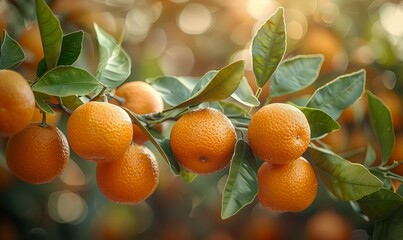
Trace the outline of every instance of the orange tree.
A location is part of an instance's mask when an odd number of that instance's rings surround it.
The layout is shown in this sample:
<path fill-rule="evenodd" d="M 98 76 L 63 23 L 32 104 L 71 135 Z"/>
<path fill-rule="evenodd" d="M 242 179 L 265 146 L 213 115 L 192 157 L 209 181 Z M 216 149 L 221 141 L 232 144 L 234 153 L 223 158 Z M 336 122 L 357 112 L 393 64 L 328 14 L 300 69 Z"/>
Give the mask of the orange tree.
<path fill-rule="evenodd" d="M 190 182 L 198 176 L 181 165 L 171 147 L 169 135 L 158 132 L 153 127 L 166 121 L 174 121 L 201 108 L 213 108 L 223 113 L 234 127 L 237 136 L 229 164 L 227 181 L 223 190 L 221 217 L 226 220 L 255 199 L 260 188 L 266 202 L 271 200 L 270 192 L 276 192 L 276 199 L 285 199 L 281 204 L 299 199 L 288 199 L 294 196 L 306 197 L 298 184 L 311 193 L 309 204 L 316 194 L 316 175 L 331 195 L 342 201 L 349 201 L 358 214 L 364 214 L 374 224 L 373 239 L 394 239 L 401 234 L 403 210 L 401 192 L 393 190 L 393 181 L 402 181 L 403 177 L 391 171 L 401 163 L 401 159 L 390 159 L 395 140 L 392 119 L 389 109 L 380 99 L 365 88 L 366 75 L 364 69 L 343 75 L 318 88 L 311 96 L 288 104 L 304 115 L 309 125 L 309 144 L 303 148 L 306 166 L 312 165 L 315 174 L 308 173 L 311 184 L 304 182 L 305 172 L 292 167 L 302 160 L 300 155 L 287 166 L 277 166 L 269 162 L 263 164 L 248 143 L 248 127 L 254 112 L 264 105 L 270 104 L 272 98 L 299 91 L 313 84 L 318 76 L 323 60 L 322 55 L 300 55 L 284 59 L 286 48 L 286 33 L 283 8 L 279 8 L 261 27 L 253 38 L 251 50 L 253 62 L 253 70 L 258 88 L 254 94 L 244 76 L 244 60 L 234 62 L 218 70 L 210 70 L 196 82 L 183 77 L 163 76 L 146 80 L 162 97 L 167 107 L 158 113 L 136 114 L 125 107 L 121 107 L 155 147 L 158 153 L 170 167 L 173 174 L 182 177 L 184 181 Z M 73 66 L 82 51 L 83 31 L 64 34 L 57 18 L 43 0 L 35 0 L 37 19 L 45 57 L 37 65 L 37 77 L 29 82 L 35 97 L 36 106 L 41 109 L 46 123 L 46 113 L 51 115 L 60 110 L 69 116 L 79 107 L 92 101 L 107 101 L 114 98 L 113 90 L 125 82 L 131 73 L 131 60 L 118 41 L 94 24 L 99 60 L 96 73 L 92 74 L 87 70 Z M 368 106 L 371 125 L 379 146 L 368 145 L 363 164 L 351 163 L 320 140 L 329 133 L 341 129 L 337 120 L 345 109 L 365 94 L 368 98 Z M 25 54 L 17 42 L 5 31 L 1 47 L 0 69 L 11 69 L 24 62 Z M 258 170 L 262 164 L 264 169 L 286 169 L 277 173 L 280 179 L 298 179 L 296 187 L 281 183 L 281 190 L 270 191 L 264 181 L 258 182 Z M 274 135 L 266 134 L 260 139 L 255 139 L 263 148 L 265 142 L 284 147 L 281 131 Z M 262 86 L 270 84 L 270 96 L 263 104 L 258 101 Z M 276 126 L 286 134 L 293 121 L 292 113 L 283 125 Z M 131 154 L 126 154 L 109 160 L 118 165 Z M 196 161 L 209 162 L 208 157 L 196 155 Z M 113 178 L 113 166 L 109 165 L 108 177 Z M 377 158 L 375 148 L 380 148 L 379 161 L 375 164 Z M 209 135 L 199 138 L 199 141 L 209 141 Z M 115 188 L 122 187 L 117 179 L 112 179 L 116 184 Z M 261 121 L 265 126 L 276 120 Z M 259 131 L 255 129 L 254 138 L 259 138 Z M 215 127 L 219 123 L 212 121 L 210 126 Z M 134 146 L 127 143 L 127 151 Z M 99 167 L 107 167 L 103 161 Z M 287 172 L 289 178 L 280 172 Z M 156 188 L 153 182 L 151 191 Z M 295 208 L 301 210 L 307 206 Z M 113 191 L 114 186 L 107 186 Z"/>

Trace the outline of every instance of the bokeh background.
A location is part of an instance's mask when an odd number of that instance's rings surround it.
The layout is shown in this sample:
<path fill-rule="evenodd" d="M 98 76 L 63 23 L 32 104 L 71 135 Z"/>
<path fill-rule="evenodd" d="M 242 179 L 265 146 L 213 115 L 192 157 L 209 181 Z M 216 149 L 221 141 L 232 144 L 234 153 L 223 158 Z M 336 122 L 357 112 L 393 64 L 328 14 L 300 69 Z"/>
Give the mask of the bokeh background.
<path fill-rule="evenodd" d="M 363 68 L 367 71 L 366 87 L 382 98 L 391 110 L 395 128 L 397 146 L 393 159 L 403 159 L 403 96 L 403 2 L 394 0 L 155 0 L 52 0 L 47 2 L 60 19 L 64 33 L 82 29 L 86 31 L 83 52 L 76 64 L 95 73 L 97 58 L 93 27 L 93 21 L 120 41 L 131 57 L 133 68 L 129 81 L 138 80 L 164 75 L 197 77 L 212 69 L 219 69 L 231 62 L 240 59 L 246 59 L 246 76 L 254 89 L 250 49 L 251 41 L 258 28 L 279 6 L 284 7 L 287 31 L 287 57 L 299 54 L 323 54 L 325 60 L 317 82 L 313 86 L 286 97 L 274 98 L 273 102 L 294 101 L 314 92 L 315 88 L 333 79 L 339 75 Z M 4 153 L 4 149 L 7 139 L 0 139 L 0 239 L 162 239 L 166 240 L 197 239 L 219 240 L 252 239 L 370 239 L 372 225 L 350 203 L 336 200 L 325 191 L 320 183 L 318 195 L 311 207 L 300 213 L 277 214 L 263 209 L 256 200 L 242 210 L 235 216 L 226 220 L 220 220 L 221 192 L 225 183 L 227 170 L 208 176 L 200 176 L 190 184 L 172 175 L 167 165 L 159 156 L 160 180 L 157 190 L 146 202 L 133 206 L 117 205 L 106 199 L 96 187 L 95 166 L 73 155 L 67 168 L 61 176 L 51 183 L 43 185 L 29 185 L 15 178 L 7 169 Z M 38 29 L 35 23 L 34 1 L 16 0 L 1 0 L 0 5 L 0 29 L 5 28 L 11 36 L 17 39 L 27 53 L 27 61 L 17 69 L 29 79 L 34 79 L 38 62 L 43 56 Z M 369 125 L 365 97 L 344 112 L 339 121 L 342 126 L 341 130 L 328 135 L 323 141 L 351 161 L 359 163 L 363 161 L 368 142 L 377 147 Z M 66 116 L 56 115 L 52 121 L 65 132 Z M 270 87 L 266 86 L 260 98 L 262 102 L 268 97 Z M 334 238 L 319 238 L 324 234 Z"/>

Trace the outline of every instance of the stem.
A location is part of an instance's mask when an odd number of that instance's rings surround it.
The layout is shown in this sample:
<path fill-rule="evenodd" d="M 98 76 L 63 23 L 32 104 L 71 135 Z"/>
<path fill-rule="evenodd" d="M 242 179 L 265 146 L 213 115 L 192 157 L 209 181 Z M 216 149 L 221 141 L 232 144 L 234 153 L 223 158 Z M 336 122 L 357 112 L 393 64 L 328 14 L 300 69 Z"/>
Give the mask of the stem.
<path fill-rule="evenodd" d="M 42 112 L 42 123 L 41 121 L 40 126 L 45 127 L 49 126 L 48 125 L 46 121 L 46 112 L 42 111 L 41 114 Z"/>
<path fill-rule="evenodd" d="M 232 122 L 236 127 L 245 128 L 247 129 L 249 125 L 246 123 L 240 122 L 236 122 L 234 121 Z"/>
<path fill-rule="evenodd" d="M 115 100 L 121 105 L 122 105 L 127 101 L 123 98 L 112 94 L 107 94 L 108 97 Z"/>
<path fill-rule="evenodd" d="M 393 180 L 397 180 L 401 182 L 403 182 L 403 177 L 399 175 L 392 172 L 387 172 L 389 173 L 386 173 L 385 177 Z"/>
<path fill-rule="evenodd" d="M 102 85 L 102 90 L 96 95 L 92 98 L 91 97 L 90 101 L 94 101 L 101 97 L 101 96 L 104 97 L 104 102 L 105 100 L 105 96 L 104 92 L 107 90 L 107 86 L 101 83 Z M 106 102 L 108 102 L 107 99 L 106 97 Z"/>

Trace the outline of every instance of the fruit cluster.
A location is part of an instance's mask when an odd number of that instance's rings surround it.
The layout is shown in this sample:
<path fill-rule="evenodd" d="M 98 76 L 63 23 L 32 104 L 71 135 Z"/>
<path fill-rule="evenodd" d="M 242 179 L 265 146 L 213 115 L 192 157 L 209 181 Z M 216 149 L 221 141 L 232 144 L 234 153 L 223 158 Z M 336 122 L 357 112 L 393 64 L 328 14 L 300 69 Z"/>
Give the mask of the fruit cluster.
<path fill-rule="evenodd" d="M 82 105 L 73 111 L 67 123 L 67 139 L 57 127 L 46 123 L 46 116 L 44 112 L 42 122 L 32 122 L 35 109 L 35 100 L 34 95 L 27 81 L 17 72 L 10 70 L 0 70 L 0 95 L 1 99 L 0 128 L 1 137 L 10 137 L 6 147 L 6 158 L 9 169 L 20 179 L 30 184 L 43 184 L 51 181 L 61 174 L 67 165 L 70 155 L 69 144 L 75 153 L 83 159 L 97 163 L 97 182 L 100 189 L 107 197 L 116 202 L 130 204 L 134 204 L 144 200 L 153 193 L 158 183 L 158 166 L 154 154 L 145 146 L 137 145 L 145 142 L 146 138 L 138 128 L 132 125 L 130 117 L 122 108 L 110 103 L 92 101 Z M 148 113 L 161 111 L 163 107 L 161 97 L 154 89 L 144 82 L 133 82 L 122 85 L 116 92 L 116 96 L 120 96 L 124 106 L 136 113 Z"/>

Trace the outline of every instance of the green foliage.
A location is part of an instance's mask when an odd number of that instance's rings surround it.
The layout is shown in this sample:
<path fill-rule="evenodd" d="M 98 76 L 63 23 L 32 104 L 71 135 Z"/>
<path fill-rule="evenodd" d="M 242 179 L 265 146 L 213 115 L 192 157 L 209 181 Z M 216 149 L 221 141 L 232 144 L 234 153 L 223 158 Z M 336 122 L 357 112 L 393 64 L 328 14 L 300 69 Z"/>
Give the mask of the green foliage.
<path fill-rule="evenodd" d="M 231 96 L 234 99 L 240 103 L 246 106 L 253 107 L 259 106 L 260 103 L 258 99 L 257 99 L 248 83 L 247 79 L 244 76 L 241 81 L 238 88 L 235 91 Z"/>
<path fill-rule="evenodd" d="M 245 61 L 241 60 L 230 64 L 218 70 L 210 70 L 197 81 L 189 78 L 162 76 L 146 81 L 161 94 L 165 103 L 170 107 L 159 113 L 138 115 L 125 108 L 133 123 L 139 127 L 149 139 L 154 148 L 169 165 L 174 175 L 179 176 L 186 182 L 191 183 L 197 176 L 183 168 L 176 160 L 170 146 L 170 139 L 155 131 L 152 127 L 165 121 L 178 119 L 184 114 L 196 108 L 211 107 L 223 112 L 234 124 L 238 137 L 222 196 L 221 218 L 225 219 L 231 217 L 256 198 L 258 189 L 257 174 L 260 161 L 253 153 L 247 142 L 247 130 L 253 108 L 260 105 L 258 98 L 261 89 L 270 79 L 270 94 L 269 99 L 299 91 L 313 84 L 318 77 L 324 56 L 316 55 L 300 55 L 282 61 L 286 50 L 286 33 L 283 7 L 279 8 L 260 28 L 253 39 L 251 52 L 254 72 L 259 90 L 254 94 L 245 77 Z M 320 178 L 330 193 L 340 200 L 357 202 L 361 209 L 374 223 L 374 239 L 394 239 L 402 234 L 403 211 L 401 194 L 389 191 L 391 181 L 389 169 L 383 165 L 375 167 L 371 167 L 376 159 L 374 148 L 368 143 L 364 166 L 351 163 L 335 153 L 315 145 L 315 140 L 341 128 L 336 120 L 344 110 L 362 96 L 365 86 L 365 71 L 361 70 L 350 74 L 340 76 L 316 90 L 303 107 L 297 106 L 305 115 L 310 125 L 312 142 L 309 149 L 310 160 Z M 40 61 L 37 70 L 37 78 L 32 84 L 37 106 L 46 113 L 54 114 L 53 108 L 58 107 L 68 113 L 83 104 L 83 97 L 89 100 L 97 100 L 101 97 L 110 95 L 110 91 L 123 83 L 131 73 L 131 60 L 127 53 L 115 39 L 96 25 L 94 26 L 98 49 L 99 61 L 95 76 L 84 69 L 72 66 L 78 58 L 82 50 L 83 32 L 79 31 L 63 35 L 59 21 L 43 0 L 35 0 L 36 12 L 45 54 L 45 58 Z M 372 126 L 381 148 L 383 164 L 388 161 L 394 145 L 394 134 L 390 112 L 380 99 L 368 91 L 369 107 Z M 11 68 L 16 67 L 26 58 L 19 44 L 5 32 L 0 54 L 0 68 Z M 48 103 L 50 96 L 57 97 L 61 102 L 56 106 Z"/>
<path fill-rule="evenodd" d="M 349 74 L 341 76 L 321 87 L 317 89 L 309 100 L 306 105 L 308 107 L 321 109 L 331 116 L 333 119 L 337 119 L 343 111 L 346 108 L 355 102 L 359 98 L 361 97 L 364 91 L 365 81 L 365 70 L 361 70 L 356 72 Z"/>
<path fill-rule="evenodd" d="M 256 82 L 259 87 L 263 87 L 270 78 L 276 69 L 283 57 L 285 53 L 286 47 L 286 35 L 284 15 L 284 8 L 278 8 L 276 12 L 265 22 L 257 32 L 253 40 L 252 45 L 253 71 L 256 77 Z"/>
<path fill-rule="evenodd" d="M 312 158 L 312 163 L 317 173 L 330 192 L 339 199 L 347 201 L 355 201 L 382 188 L 383 184 L 377 177 L 372 174 L 362 165 L 352 163 L 333 153 L 327 150 L 312 146 L 310 146 L 309 151 Z"/>
<path fill-rule="evenodd" d="M 306 107 L 298 107 L 304 114 L 306 117 L 309 123 L 311 131 L 311 139 L 316 139 L 320 138 L 333 131 L 340 129 L 340 125 L 334 120 L 325 112 L 319 109 L 310 108 Z"/>
<path fill-rule="evenodd" d="M 393 240 L 400 239 L 403 234 L 403 206 L 401 205 L 395 212 L 385 219 L 377 221 L 374 222 L 374 226 L 372 239 L 375 240 Z"/>
<path fill-rule="evenodd" d="M 58 66 L 63 65 L 71 65 L 75 63 L 79 56 L 81 52 L 82 48 L 82 44 L 84 35 L 84 31 L 77 31 L 64 35 L 62 41 L 62 47 L 60 56 L 57 63 Z"/>
<path fill-rule="evenodd" d="M 153 79 L 147 79 L 147 82 L 151 84 L 153 88 L 157 90 L 161 95 L 163 99 L 168 105 L 173 106 L 179 105 L 181 103 L 187 100 L 190 96 L 190 91 L 178 78 L 174 77 L 169 77 L 164 76 Z"/>
<path fill-rule="evenodd" d="M 403 206 L 403 197 L 398 194 L 385 188 L 381 188 L 381 189 L 358 200 L 357 202 L 361 208 L 371 221 L 376 221 L 384 219 L 396 211 L 399 207 Z"/>
<path fill-rule="evenodd" d="M 242 208 L 253 201 L 258 192 L 257 179 L 258 164 L 249 145 L 243 140 L 238 140 L 235 147 L 235 151 L 231 163 L 229 173 L 222 196 L 222 203 L 221 218 L 224 219 L 231 217 L 235 214 Z"/>
<path fill-rule="evenodd" d="M 41 92 L 50 95 L 61 97 L 76 95 L 80 95 L 80 96 L 88 94 L 95 90 L 99 83 L 90 73 L 83 69 L 71 66 L 60 66 L 51 70 L 46 73 L 32 86 L 32 90 L 37 92 Z"/>
<path fill-rule="evenodd" d="M 223 100 L 231 96 L 231 95 L 238 87 L 240 83 L 244 73 L 244 61 L 237 61 L 223 68 L 216 73 L 212 78 L 207 81 L 205 85 L 196 92 L 188 99 L 172 108 L 175 109 L 198 104 L 204 102 L 218 101 Z"/>
<path fill-rule="evenodd" d="M 22 63 L 25 59 L 25 54 L 20 46 L 16 40 L 14 40 L 4 29 L 4 38 L 1 46 L 0 53 L 0 69 L 11 69 L 16 67 Z"/>
<path fill-rule="evenodd" d="M 97 40 L 99 58 L 99 62 L 97 67 L 96 76 L 99 81 L 110 89 L 116 88 L 124 82 L 129 76 L 131 72 L 131 62 L 130 58 L 126 52 L 115 40 L 115 39 L 95 24 L 94 26 L 96 34 Z"/>
<path fill-rule="evenodd" d="M 60 24 L 59 20 L 57 18 L 52 12 L 44 0 L 35 0 L 35 4 L 36 8 L 37 18 L 40 31 L 47 69 L 49 70 L 57 66 L 57 62 L 58 62 L 62 47 L 62 43 L 63 33 Z"/>
<path fill-rule="evenodd" d="M 388 161 L 393 149 L 395 139 L 394 135 L 394 131 L 392 122 L 391 113 L 381 100 L 381 99 L 377 97 L 369 91 L 367 91 L 369 111 L 370 114 L 371 124 L 380 145 L 381 149 L 382 162 L 384 163 Z"/>
<path fill-rule="evenodd" d="M 322 64 L 324 59 L 322 55 L 299 55 L 289 59 L 284 60 L 278 67 L 270 81 L 270 93 L 272 97 L 280 96 L 301 90 L 310 85 L 316 80 L 319 74 L 320 68 Z"/>

